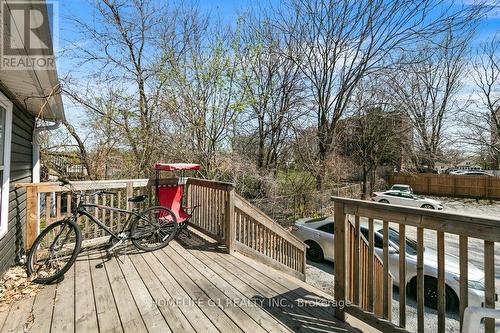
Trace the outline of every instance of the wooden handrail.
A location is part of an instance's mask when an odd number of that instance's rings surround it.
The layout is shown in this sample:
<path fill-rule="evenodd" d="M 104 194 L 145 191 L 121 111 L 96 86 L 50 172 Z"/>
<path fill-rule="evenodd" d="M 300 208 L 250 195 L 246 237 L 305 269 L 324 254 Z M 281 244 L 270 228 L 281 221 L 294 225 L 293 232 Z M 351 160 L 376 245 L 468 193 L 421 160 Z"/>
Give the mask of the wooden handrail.
<path fill-rule="evenodd" d="M 265 214 L 243 198 L 235 193 L 233 184 L 219 181 L 191 178 L 185 178 L 186 186 L 186 203 L 188 207 L 196 207 L 189 222 L 191 226 L 226 245 L 229 252 L 238 251 L 292 275 L 304 279 L 305 269 L 305 257 L 306 245 L 288 231 L 272 220 Z M 26 249 L 30 247 L 40 230 L 40 226 L 47 225 L 58 219 L 63 218 L 71 213 L 70 207 L 72 203 L 71 197 L 80 191 L 113 190 L 119 194 L 117 198 L 111 195 L 100 196 L 93 199 L 105 204 L 131 208 L 125 198 L 145 189 L 150 195 L 150 205 L 156 193 L 152 190 L 157 183 L 156 179 L 146 179 L 137 179 L 84 181 L 75 181 L 68 185 L 64 185 L 59 182 L 35 183 L 23 183 L 15 186 L 27 188 L 27 231 L 25 241 Z M 255 229 L 249 230 L 248 235 L 253 243 L 246 243 L 236 238 L 236 228 L 241 226 L 235 218 L 244 215 L 248 217 L 248 221 Z M 98 238 L 102 233 L 92 225 L 83 222 L 82 230 L 86 236 Z M 110 226 L 120 225 L 118 213 L 113 213 L 105 217 Z M 45 201 L 42 207 L 46 207 L 44 216 L 38 216 L 38 198 Z M 171 184 L 178 183 L 178 178 L 160 179 L 159 184 Z M 96 208 L 94 213 L 100 217 L 107 213 L 100 211 Z M 63 212 L 64 203 L 66 207 Z"/>
<path fill-rule="evenodd" d="M 399 327 L 386 320 L 390 312 L 385 312 L 382 319 L 364 308 L 356 294 L 353 306 L 335 312 L 338 319 L 344 319 L 344 311 L 385 332 L 399 331 L 406 327 L 406 298 L 405 287 L 411 283 L 417 298 L 417 324 L 418 332 L 424 332 L 424 280 L 430 278 L 436 280 L 438 332 L 444 332 L 446 317 L 446 293 L 453 292 L 460 302 L 460 316 L 462 320 L 464 310 L 468 304 L 468 237 L 479 239 L 484 242 L 485 291 L 484 306 L 491 308 L 495 308 L 495 255 L 494 248 L 495 242 L 500 242 L 500 220 L 463 214 L 458 214 L 350 199 L 333 197 L 335 208 L 335 295 L 340 301 L 352 296 L 348 293 L 350 280 L 353 274 L 359 275 L 359 255 L 350 253 L 350 257 L 354 262 L 347 260 L 345 256 L 352 250 L 351 245 L 346 237 L 346 222 L 349 216 L 354 216 L 358 222 L 360 217 L 368 218 L 370 230 L 372 234 L 374 220 L 380 220 L 383 224 L 383 236 L 384 292 L 382 296 L 385 304 L 391 298 L 390 291 L 392 290 L 388 270 L 389 257 L 388 238 L 389 223 L 399 224 L 399 242 L 406 239 L 408 233 L 407 226 L 416 228 L 417 255 L 416 266 L 409 277 L 404 251 L 399 256 L 399 282 L 400 286 L 399 301 L 401 308 L 399 314 Z M 446 270 L 445 233 L 459 235 L 459 256 L 460 274 L 454 278 L 459 281 L 459 290 L 455 287 L 451 288 L 448 284 L 449 274 Z M 437 268 L 429 270 L 424 261 L 424 233 L 426 229 L 436 232 Z M 485 320 L 485 332 L 494 332 L 494 323 L 490 320 Z M 369 250 L 373 252 L 374 244 L 370 241 Z M 368 291 L 373 295 L 373 289 Z"/>
<path fill-rule="evenodd" d="M 459 214 L 432 210 L 420 208 L 412 208 L 404 206 L 394 205 L 389 205 L 375 202 L 337 197 L 332 197 L 333 202 L 344 204 L 345 213 L 354 215 L 367 216 L 381 220 L 387 220 L 395 223 L 435 230 L 458 235 L 462 235 L 496 242 L 500 242 L 500 234 L 498 231 L 500 227 L 500 220 L 465 214 Z"/>
<path fill-rule="evenodd" d="M 261 224 L 267 228 L 268 228 L 295 246 L 306 251 L 307 245 L 294 235 L 280 225 L 274 221 L 263 212 L 238 194 L 235 194 L 235 204 L 237 208 L 241 210 L 246 214 L 253 217 L 255 219 Z"/>
<path fill-rule="evenodd" d="M 307 245 L 269 217 L 242 197 L 236 194 L 234 202 L 235 244 L 236 251 L 240 252 L 252 258 L 305 281 L 306 257 L 305 259 Z"/>

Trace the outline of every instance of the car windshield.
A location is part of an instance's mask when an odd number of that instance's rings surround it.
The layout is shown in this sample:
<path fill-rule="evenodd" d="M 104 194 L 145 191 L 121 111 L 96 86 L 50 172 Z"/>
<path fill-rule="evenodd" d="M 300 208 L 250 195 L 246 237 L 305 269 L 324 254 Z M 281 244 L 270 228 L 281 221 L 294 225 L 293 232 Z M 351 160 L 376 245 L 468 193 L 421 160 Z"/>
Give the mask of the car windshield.
<path fill-rule="evenodd" d="M 313 218 L 305 221 L 305 223 L 310 223 L 319 222 L 324 220 L 328 217 L 320 217 L 316 218 Z"/>
<path fill-rule="evenodd" d="M 406 238 L 406 243 L 405 252 L 409 254 L 414 255 L 417 253 L 417 243 L 414 241 L 410 239 Z M 401 248 L 399 241 L 399 233 L 395 230 L 391 228 L 389 228 L 389 240 L 400 248 Z M 383 229 L 379 229 L 381 230 L 377 231 L 381 234 L 383 234 Z"/>
<path fill-rule="evenodd" d="M 409 187 L 403 186 L 394 186 L 390 189 L 394 190 L 405 191 L 409 191 Z"/>

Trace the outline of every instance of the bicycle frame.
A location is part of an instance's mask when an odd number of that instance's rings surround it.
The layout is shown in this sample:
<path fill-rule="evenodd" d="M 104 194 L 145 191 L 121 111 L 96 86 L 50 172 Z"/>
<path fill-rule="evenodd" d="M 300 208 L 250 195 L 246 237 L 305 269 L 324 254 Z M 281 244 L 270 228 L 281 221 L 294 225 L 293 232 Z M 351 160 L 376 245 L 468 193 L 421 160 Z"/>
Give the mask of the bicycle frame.
<path fill-rule="evenodd" d="M 140 218 L 140 212 L 132 211 L 124 209 L 102 205 L 87 203 L 82 203 L 77 206 L 76 212 L 78 216 L 84 216 L 88 217 L 91 221 L 95 223 L 112 237 L 117 240 L 120 240 L 119 234 L 125 232 L 131 222 L 133 217 Z M 84 208 L 95 208 L 103 210 L 119 212 L 128 215 L 127 221 L 125 223 L 123 227 L 119 233 L 115 233 L 99 219 L 95 217 Z"/>

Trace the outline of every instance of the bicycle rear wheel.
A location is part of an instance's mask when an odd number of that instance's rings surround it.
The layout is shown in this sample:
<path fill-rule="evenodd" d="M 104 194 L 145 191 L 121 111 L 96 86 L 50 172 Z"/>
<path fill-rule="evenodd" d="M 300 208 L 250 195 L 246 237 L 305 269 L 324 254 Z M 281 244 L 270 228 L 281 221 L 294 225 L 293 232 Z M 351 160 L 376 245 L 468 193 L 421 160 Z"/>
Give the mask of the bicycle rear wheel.
<path fill-rule="evenodd" d="M 175 214 L 168 208 L 161 206 L 155 206 L 147 209 L 136 219 L 133 222 L 131 226 L 131 240 L 136 247 L 147 252 L 163 248 L 174 238 L 177 232 L 178 226 L 177 220 Z"/>
<path fill-rule="evenodd" d="M 37 283 L 48 284 L 62 277 L 74 263 L 81 249 L 82 238 L 79 226 L 71 220 L 65 219 L 56 222 L 50 225 L 42 231 L 33 244 L 28 254 L 27 261 L 27 272 L 30 276 L 36 273 L 36 277 L 32 281 Z"/>

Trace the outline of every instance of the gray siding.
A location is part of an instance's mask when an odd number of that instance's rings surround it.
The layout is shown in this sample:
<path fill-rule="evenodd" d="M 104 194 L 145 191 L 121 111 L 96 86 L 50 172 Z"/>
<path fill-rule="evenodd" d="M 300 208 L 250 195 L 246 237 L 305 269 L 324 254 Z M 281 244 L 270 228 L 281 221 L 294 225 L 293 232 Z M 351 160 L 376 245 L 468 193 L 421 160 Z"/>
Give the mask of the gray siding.
<path fill-rule="evenodd" d="M 18 261 L 23 252 L 23 241 L 25 229 L 26 205 L 26 193 L 25 189 L 17 189 L 13 186 L 17 183 L 32 182 L 32 139 L 35 122 L 35 118 L 14 103 L 13 109 L 12 122 L 12 138 L 11 155 L 10 182 L 8 226 L 8 232 L 0 241 L 0 275 L 4 273 L 9 267 Z"/>

